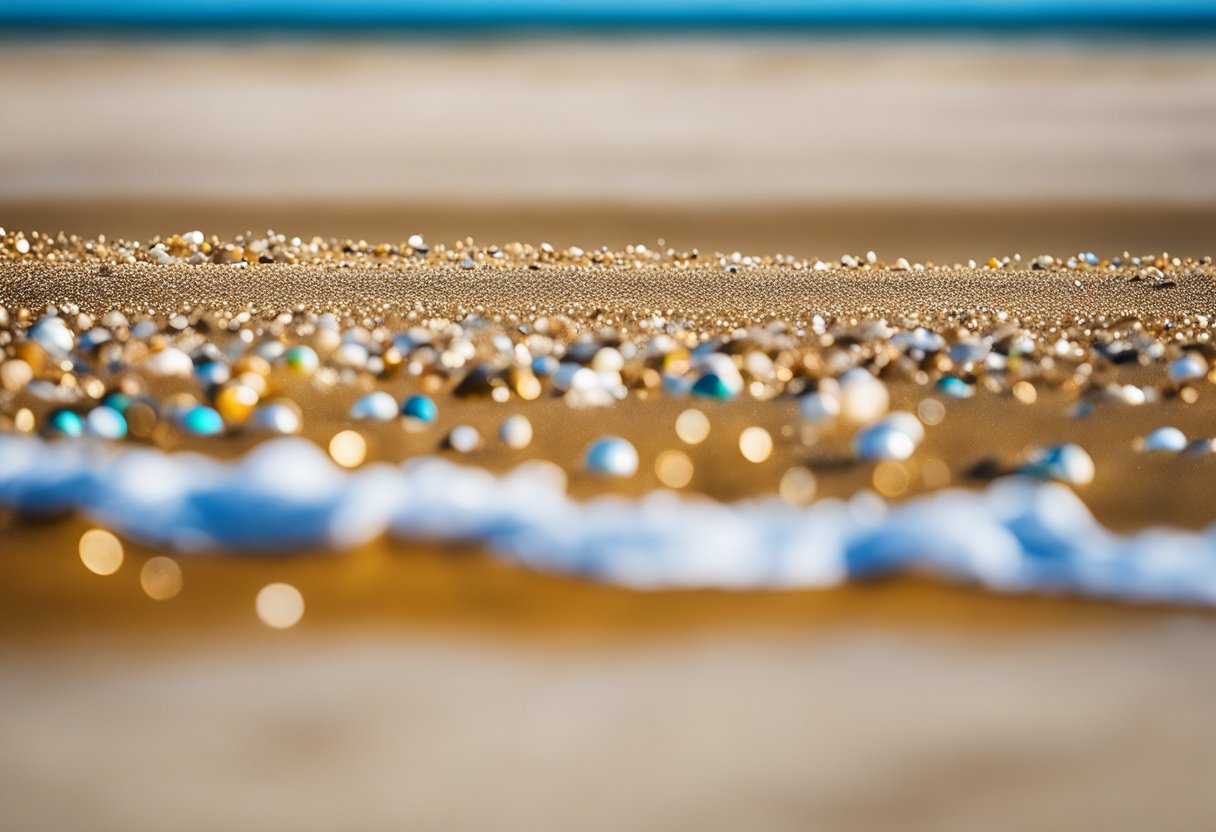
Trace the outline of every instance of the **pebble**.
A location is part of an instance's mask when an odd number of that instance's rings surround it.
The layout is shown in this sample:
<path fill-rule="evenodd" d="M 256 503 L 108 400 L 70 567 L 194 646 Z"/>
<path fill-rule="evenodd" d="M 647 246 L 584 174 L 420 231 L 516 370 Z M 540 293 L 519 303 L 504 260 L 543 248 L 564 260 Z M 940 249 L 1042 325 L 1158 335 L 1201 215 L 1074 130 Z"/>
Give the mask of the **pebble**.
<path fill-rule="evenodd" d="M 501 424 L 499 430 L 499 437 L 501 442 L 508 447 L 514 449 L 521 449 L 526 447 L 531 443 L 533 436 L 533 428 L 531 422 L 521 414 L 515 414 L 506 418 Z"/>
<path fill-rule="evenodd" d="M 209 406 L 197 405 L 186 410 L 179 418 L 179 424 L 188 433 L 199 436 L 214 436 L 224 433 L 224 422 L 219 412 Z"/>
<path fill-rule="evenodd" d="M 726 382 L 714 373 L 707 373 L 702 375 L 696 380 L 691 389 L 692 394 L 700 397 L 724 400 L 730 399 L 735 395 Z"/>
<path fill-rule="evenodd" d="M 256 431 L 280 435 L 295 435 L 299 433 L 302 427 L 301 418 L 298 412 L 290 406 L 276 402 L 262 404 L 255 408 L 247 424 Z"/>
<path fill-rule="evenodd" d="M 864 368 L 856 367 L 844 372 L 838 380 L 841 402 L 841 414 L 848 420 L 855 423 L 865 423 L 874 421 L 886 413 L 889 407 L 889 393 L 885 384 Z"/>
<path fill-rule="evenodd" d="M 227 424 L 243 424 L 248 421 L 259 401 L 259 394 L 250 387 L 239 383 L 226 386 L 217 393 L 215 399 L 215 407 Z"/>
<path fill-rule="evenodd" d="M 103 439 L 118 440 L 123 438 L 127 435 L 128 427 L 125 419 L 119 411 L 104 404 L 90 410 L 85 418 L 84 423 L 85 431 L 88 435 Z"/>
<path fill-rule="evenodd" d="M 359 398 L 351 407 L 349 414 L 352 419 L 363 421 L 376 421 L 387 422 L 397 418 L 399 412 L 396 398 L 384 391 L 374 391 Z"/>
<path fill-rule="evenodd" d="M 73 437 L 80 437 L 83 433 L 83 421 L 77 413 L 69 410 L 58 410 L 51 413 L 47 420 L 48 432 L 54 435 Z"/>
<path fill-rule="evenodd" d="M 406 399 L 402 406 L 401 413 L 404 417 L 423 424 L 432 424 L 436 421 L 438 413 L 435 402 L 426 395 L 413 395 Z"/>
<path fill-rule="evenodd" d="M 320 360 L 318 355 L 312 347 L 305 345 L 297 345 L 287 350 L 283 355 L 284 364 L 300 377 L 307 378 L 315 374 L 320 365 Z"/>
<path fill-rule="evenodd" d="M 453 428 L 447 438 L 447 446 L 459 453 L 469 453 L 476 450 L 481 444 L 481 435 L 474 427 L 467 425 L 460 425 Z"/>
<path fill-rule="evenodd" d="M 909 432 L 909 426 L 904 419 L 884 419 L 860 429 L 854 439 L 853 446 L 858 458 L 866 461 L 905 460 L 912 456 L 919 442 L 914 432 Z M 919 428 L 919 422 L 916 423 L 923 437 L 923 428 Z M 915 420 L 909 413 L 903 415 Z"/>
<path fill-rule="evenodd" d="M 75 343 L 75 337 L 63 319 L 57 316 L 47 316 L 40 319 L 28 330 L 27 336 L 36 343 L 51 356 L 61 359 L 71 353 Z"/>
<path fill-rule="evenodd" d="M 951 398 L 958 399 L 970 398 L 975 392 L 975 387 L 960 378 L 952 376 L 948 376 L 939 380 L 937 384 L 937 389 L 943 394 Z"/>
<path fill-rule="evenodd" d="M 1024 474 L 1042 479 L 1049 479 L 1073 485 L 1083 486 L 1091 483 L 1095 475 L 1095 468 L 1092 458 L 1081 446 L 1074 444 L 1060 444 L 1036 451 L 1019 470 Z"/>
<path fill-rule="evenodd" d="M 146 358 L 142 364 L 142 369 L 150 375 L 160 377 L 192 378 L 195 370 L 193 362 L 186 353 L 174 347 L 167 347 Z"/>
<path fill-rule="evenodd" d="M 1193 440 L 1189 443 L 1183 452 L 1187 455 L 1195 457 L 1206 456 L 1216 454 L 1216 438 L 1205 438 Z"/>
<path fill-rule="evenodd" d="M 1140 446 L 1142 451 L 1153 451 L 1180 452 L 1187 447 L 1188 441 L 1184 433 L 1175 427 L 1165 426 L 1154 430 L 1141 439 Z"/>
<path fill-rule="evenodd" d="M 1184 355 L 1170 363 L 1168 367 L 1168 374 L 1170 379 L 1176 382 L 1182 382 L 1200 379 L 1206 376 L 1209 370 L 1208 362 L 1201 353 L 1193 351 L 1188 351 Z"/>
<path fill-rule="evenodd" d="M 585 454 L 585 467 L 588 472 L 600 476 L 623 477 L 632 477 L 637 471 L 639 463 L 638 453 L 632 444 L 623 438 L 612 436 L 604 436 L 589 444 Z"/>

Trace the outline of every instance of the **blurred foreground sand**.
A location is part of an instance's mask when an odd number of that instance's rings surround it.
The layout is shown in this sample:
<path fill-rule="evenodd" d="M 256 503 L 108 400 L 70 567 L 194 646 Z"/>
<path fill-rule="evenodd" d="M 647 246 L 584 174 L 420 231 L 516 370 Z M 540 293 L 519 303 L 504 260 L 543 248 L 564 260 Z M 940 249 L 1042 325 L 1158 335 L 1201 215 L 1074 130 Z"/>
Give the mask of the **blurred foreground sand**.
<path fill-rule="evenodd" d="M 105 642 L 40 657 L 0 655 L 7 669 L 0 677 L 0 822 L 7 829 L 184 830 L 480 829 L 927 830 L 1207 830 L 1216 814 L 1210 783 L 1216 767 L 1216 725 L 1210 717 L 1216 624 L 1174 616 L 1131 627 L 986 640 L 912 632 L 855 631 L 788 638 L 729 636 L 600 649 L 542 649 L 442 639 L 386 639 L 374 636 L 304 641 L 296 634 L 210 650 L 179 648 L 138 658 Z"/>

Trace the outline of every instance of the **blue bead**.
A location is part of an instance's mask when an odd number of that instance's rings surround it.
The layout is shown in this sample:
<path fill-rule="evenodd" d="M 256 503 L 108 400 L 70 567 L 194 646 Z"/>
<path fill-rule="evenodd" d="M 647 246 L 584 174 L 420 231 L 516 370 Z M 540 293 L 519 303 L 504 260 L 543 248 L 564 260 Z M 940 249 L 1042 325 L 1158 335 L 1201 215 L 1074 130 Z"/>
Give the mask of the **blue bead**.
<path fill-rule="evenodd" d="M 437 418 L 437 408 L 433 400 L 426 396 L 420 395 L 415 395 L 407 398 L 402 407 L 402 415 L 426 423 L 433 423 Z"/>
<path fill-rule="evenodd" d="M 132 397 L 120 392 L 111 392 L 102 399 L 101 404 L 119 412 L 120 414 L 124 414 L 133 402 Z"/>
<path fill-rule="evenodd" d="M 211 407 L 203 406 L 195 406 L 186 412 L 181 418 L 181 426 L 190 433 L 202 436 L 213 436 L 221 434 L 224 430 L 224 422 L 219 413 Z"/>
<path fill-rule="evenodd" d="M 586 470 L 594 474 L 608 476 L 629 477 L 634 475 L 638 468 L 639 460 L 637 452 L 633 445 L 623 438 L 612 436 L 605 436 L 592 443 L 587 449 L 585 459 Z"/>
<path fill-rule="evenodd" d="M 699 377 L 692 387 L 691 391 L 693 395 L 709 398 L 722 399 L 729 399 L 733 397 L 732 392 L 726 383 L 717 374 L 708 373 Z"/>
<path fill-rule="evenodd" d="M 51 433 L 64 436 L 77 437 L 81 436 L 83 432 L 83 421 L 77 413 L 67 410 L 58 410 L 49 415 L 48 422 L 48 428 Z"/>
<path fill-rule="evenodd" d="M 962 379 L 955 377 L 944 377 L 938 381 L 937 386 L 942 393 L 952 398 L 960 399 L 971 397 L 975 391 L 974 387 L 966 382 Z"/>

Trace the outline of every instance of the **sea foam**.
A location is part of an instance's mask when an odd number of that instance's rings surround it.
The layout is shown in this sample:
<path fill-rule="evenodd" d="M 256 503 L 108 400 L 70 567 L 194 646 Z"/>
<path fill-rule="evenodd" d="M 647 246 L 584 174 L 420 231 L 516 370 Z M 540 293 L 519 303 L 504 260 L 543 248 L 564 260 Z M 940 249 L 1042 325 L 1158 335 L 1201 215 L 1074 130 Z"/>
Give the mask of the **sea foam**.
<path fill-rule="evenodd" d="M 530 462 L 502 475 L 432 457 L 415 458 L 398 466 L 375 464 L 349 472 L 338 467 L 315 445 L 298 437 L 268 440 L 234 463 L 188 453 L 169 454 L 149 449 L 122 449 L 89 440 L 54 440 L 0 434 L 0 505 L 32 513 L 78 512 L 136 541 L 181 551 L 281 552 L 348 548 L 388 534 L 396 539 L 481 543 L 500 556 L 534 570 L 565 573 L 645 589 L 694 587 L 733 588 L 825 587 L 852 580 L 917 570 L 1006 592 L 1065 592 L 1141 601 L 1216 604 L 1216 524 L 1204 532 L 1152 528 L 1131 536 L 1116 535 L 1097 522 L 1074 492 L 1063 485 L 1020 477 L 1002 478 L 981 491 L 947 490 L 889 506 L 869 491 L 850 500 L 824 499 L 805 507 L 791 506 L 774 497 L 724 503 L 662 490 L 638 499 L 609 496 L 580 501 L 568 497 L 549 466 Z"/>

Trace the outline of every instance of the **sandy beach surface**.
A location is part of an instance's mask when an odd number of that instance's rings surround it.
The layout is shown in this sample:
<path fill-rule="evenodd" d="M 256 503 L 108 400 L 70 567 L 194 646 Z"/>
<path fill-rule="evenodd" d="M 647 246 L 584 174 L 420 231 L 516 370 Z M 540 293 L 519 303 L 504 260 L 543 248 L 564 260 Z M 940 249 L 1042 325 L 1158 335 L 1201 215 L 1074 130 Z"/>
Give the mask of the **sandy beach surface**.
<path fill-rule="evenodd" d="M 378 543 L 340 554 L 182 557 L 183 591 L 170 602 L 154 602 L 139 589 L 139 566 L 158 552 L 131 544 L 122 570 L 104 579 L 83 569 L 75 550 L 84 522 L 6 516 L 0 526 L 0 736 L 0 820 L 7 829 L 184 829 L 617 828 L 792 829 L 1207 829 L 1216 813 L 1207 785 L 1216 769 L 1216 731 L 1206 693 L 1216 679 L 1211 613 L 1046 597 L 1005 597 L 913 578 L 813 592 L 638 592 L 506 567 L 478 550 Z M 286 267 L 15 266 L 0 266 L 0 294 L 12 308 L 70 301 L 95 314 L 133 304 L 168 311 L 182 304 L 402 309 L 417 301 L 427 313 L 542 308 L 671 309 L 719 330 L 768 314 L 918 315 L 929 323 L 957 309 L 1002 309 L 1049 324 L 1075 314 L 1158 322 L 1212 311 L 1212 278 L 1199 270 L 1158 289 L 1117 275 L 962 271 L 940 273 L 725 271 L 329 269 Z M 1212 459 L 1148 458 L 1131 450 L 1136 435 L 1165 420 L 1198 434 L 1212 425 L 1210 390 L 1194 401 L 1106 411 L 1077 422 L 1047 393 L 1034 407 L 988 392 L 954 404 L 925 447 L 958 477 L 980 450 L 1012 461 L 1044 437 L 1085 441 L 1102 474 L 1083 495 L 1102 522 L 1129 531 L 1157 522 L 1200 528 L 1214 519 L 1205 487 Z M 698 450 L 696 490 L 726 500 L 773 490 L 782 464 L 807 452 L 780 428 L 793 414 L 772 403 L 722 406 L 708 442 Z M 673 422 L 680 402 L 632 399 L 602 412 L 578 412 L 553 399 L 528 402 L 538 456 L 574 461 L 590 435 L 611 428 L 634 437 L 645 460 L 676 439 L 654 425 Z M 285 580 L 305 593 L 308 614 L 289 632 L 270 632 L 252 614 L 259 586 Z M 772 465 L 724 464 L 743 425 L 766 421 L 779 442 Z M 310 399 L 307 436 L 320 442 L 342 423 L 354 389 Z M 444 418 L 493 429 L 497 404 L 443 395 Z M 392 459 L 429 449 L 386 427 L 367 430 L 373 457 Z M 847 467 L 820 472 L 822 494 L 847 494 L 866 484 L 867 472 Z M 226 457 L 246 447 L 239 436 L 188 446 Z M 588 497 L 602 489 L 570 466 L 571 492 Z M 896 406 L 916 406 L 917 388 L 891 385 Z M 495 470 L 510 465 L 510 455 L 488 450 L 477 462 Z M 657 484 L 646 469 L 626 490 L 639 494 Z M 1134 366 L 1129 379 L 1161 369 Z"/>
<path fill-rule="evenodd" d="M 0 513 L 0 828 L 18 830 L 411 829 L 1118 830 L 1206 831 L 1216 826 L 1216 722 L 1211 715 L 1216 621 L 1210 611 L 1035 595 L 998 595 L 917 575 L 820 591 L 636 591 L 511 567 L 480 548 L 379 541 L 340 553 L 180 556 L 181 594 L 154 602 L 140 585 L 141 567 L 162 552 L 127 541 L 124 566 L 106 578 L 86 570 L 76 550 L 86 521 Z M 0 262 L 0 301 L 11 310 L 69 302 L 96 316 L 119 307 L 165 320 L 181 306 L 356 311 L 393 327 L 416 302 L 426 315 L 574 313 L 591 321 L 668 309 L 717 334 L 775 316 L 909 317 L 952 328 L 952 315 L 1006 311 L 1045 333 L 1078 317 L 1112 327 L 1146 324 L 1159 339 L 1216 311 L 1211 268 L 1172 270 L 1168 284 L 1116 274 L 965 268 L 996 254 L 1212 255 L 1216 214 L 1216 53 L 1204 42 L 993 41 L 872 39 L 444 42 L 101 42 L 9 40 L 0 51 L 0 76 L 9 82 L 0 158 L 0 227 L 138 239 L 198 228 L 227 238 L 249 229 L 367 240 L 477 240 L 781 253 L 839 263 L 842 253 L 965 265 L 945 272 L 504 270 L 107 265 Z M 1077 391 L 1057 377 L 1039 386 L 1033 406 L 990 389 L 945 405 L 896 501 L 948 484 L 982 489 L 987 475 L 1047 442 L 1083 442 L 1098 473 L 1079 493 L 1101 523 L 1123 534 L 1160 524 L 1195 531 L 1216 521 L 1210 490 L 1216 459 L 1137 453 L 1135 439 L 1167 423 L 1196 438 L 1216 433 L 1212 384 L 1138 408 L 1101 403 L 1086 420 L 1069 416 Z M 871 487 L 871 467 L 830 464 L 849 449 L 849 433 L 827 431 L 808 449 L 789 398 L 701 403 L 714 425 L 704 444 L 685 449 L 696 470 L 686 490 L 724 501 L 773 492 L 788 465 L 814 466 L 821 498 Z M 536 428 L 529 454 L 559 462 L 580 500 L 612 490 L 634 497 L 658 487 L 656 455 L 679 444 L 673 422 L 686 401 L 634 395 L 605 411 L 575 411 L 556 398 L 512 403 Z M 368 459 L 391 461 L 441 450 L 437 439 L 459 422 L 494 436 L 503 405 L 451 394 L 452 378 L 435 391 L 441 415 L 433 436 L 366 424 Z M 635 479 L 611 487 L 585 476 L 578 461 L 588 440 L 610 429 L 634 440 L 643 462 Z M 348 422 L 362 384 L 286 390 L 309 398 L 304 437 L 322 446 Z M 254 613 L 259 588 L 280 580 L 300 589 L 308 607 L 295 628 L 271 632 Z M 255 442 L 241 433 L 199 441 L 170 431 L 139 442 L 236 458 Z M 1163 387 L 1162 364 L 1103 367 L 1103 381 Z M 757 424 L 775 439 L 772 459 L 744 465 L 738 435 Z M 913 411 L 927 395 L 923 385 L 891 380 L 892 406 Z M 490 442 L 471 463 L 504 472 L 519 458 Z M 3 399 L 2 419 L 25 406 L 41 421 L 49 404 L 24 395 Z M 398 377 L 378 384 L 399 399 L 418 385 Z M 197 387 L 161 383 L 159 397 Z"/>

